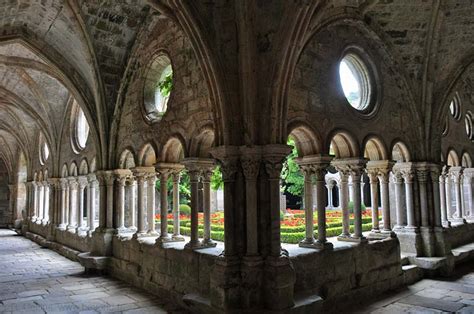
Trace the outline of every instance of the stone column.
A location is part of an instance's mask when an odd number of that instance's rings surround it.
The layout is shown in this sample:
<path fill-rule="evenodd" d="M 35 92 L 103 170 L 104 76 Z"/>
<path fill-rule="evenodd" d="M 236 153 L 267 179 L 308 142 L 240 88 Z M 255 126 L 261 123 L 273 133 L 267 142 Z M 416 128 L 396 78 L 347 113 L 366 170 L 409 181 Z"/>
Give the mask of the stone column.
<path fill-rule="evenodd" d="M 78 183 L 76 178 L 74 177 L 70 177 L 68 178 L 69 186 L 69 221 L 68 225 L 67 230 L 72 233 L 75 233 L 77 228 L 77 209 L 78 201 L 77 197 L 78 189 Z"/>
<path fill-rule="evenodd" d="M 388 162 L 386 167 L 382 167 L 378 169 L 378 177 L 380 184 L 380 191 L 382 211 L 383 221 L 383 228 L 382 233 L 387 233 L 392 234 L 390 212 L 389 184 L 389 172 L 392 167 L 392 163 Z"/>
<path fill-rule="evenodd" d="M 131 174 L 130 170 L 118 169 L 114 171 L 116 178 L 117 197 L 115 207 L 117 213 L 116 215 L 117 219 L 116 224 L 116 228 L 118 233 L 122 233 L 126 231 L 125 224 L 125 186 L 126 182 Z"/>
<path fill-rule="evenodd" d="M 168 228 L 168 222 L 167 218 L 168 212 L 168 189 L 167 182 L 170 174 L 170 170 L 165 168 L 156 169 L 160 172 L 160 236 L 155 242 L 159 244 L 172 241 L 168 233 L 167 226 Z M 198 218 L 196 214 L 196 233 L 198 232 L 197 225 L 197 220 Z M 197 212 L 197 207 L 196 210 Z"/>
<path fill-rule="evenodd" d="M 326 185 L 327 187 L 328 203 L 328 207 L 329 209 L 333 209 L 334 208 L 333 201 L 333 197 L 332 193 L 334 186 L 334 185 L 333 181 L 329 181 Z"/>
<path fill-rule="evenodd" d="M 38 218 L 38 213 L 39 195 L 39 186 L 38 182 L 34 181 L 33 183 L 32 181 L 33 191 L 33 213 L 31 221 L 35 223 Z"/>
<path fill-rule="evenodd" d="M 66 212 L 66 203 L 67 199 L 66 195 L 67 189 L 67 179 L 61 177 L 60 182 L 60 191 L 61 195 L 60 204 L 60 223 L 59 227 L 61 230 L 65 230 L 67 225 Z"/>
<path fill-rule="evenodd" d="M 130 225 L 126 226 L 127 230 L 132 232 L 136 232 L 137 228 L 137 219 L 136 217 L 137 213 L 136 206 L 137 208 L 136 189 L 136 183 L 135 178 L 131 175 L 126 182 L 126 192 L 128 195 L 128 209 L 130 217 Z"/>
<path fill-rule="evenodd" d="M 463 216 L 463 212 L 462 193 L 461 184 L 462 168 L 460 167 L 451 167 L 450 171 L 454 184 L 455 190 L 456 208 L 456 212 L 454 217 L 454 221 L 462 223 L 466 222 Z"/>
<path fill-rule="evenodd" d="M 133 171 L 137 184 L 137 228 L 136 232 L 134 236 L 136 238 L 142 236 L 146 234 L 145 219 L 146 214 L 145 193 L 145 185 L 147 173 L 139 168 L 134 168 Z"/>
<path fill-rule="evenodd" d="M 441 211 L 441 205 L 440 198 L 441 200 L 440 191 L 440 184 L 441 186 L 440 177 L 440 170 L 438 166 L 436 165 L 432 165 L 430 169 L 430 177 L 432 186 L 433 200 L 433 224 L 435 228 L 441 228 L 442 226 Z"/>
<path fill-rule="evenodd" d="M 402 170 L 402 175 L 404 180 L 405 186 L 406 209 L 407 211 L 407 228 L 412 228 L 412 229 L 416 228 L 415 213 L 413 193 L 413 184 L 414 174 L 412 169 L 410 168 L 405 168 L 403 169 Z"/>
<path fill-rule="evenodd" d="M 104 173 L 104 175 L 106 186 L 106 196 L 107 194 L 106 203 L 106 212 L 105 210 L 106 216 L 106 228 L 109 229 L 114 229 L 114 203 L 115 195 L 114 191 L 115 175 L 112 171 L 108 171 Z"/>
<path fill-rule="evenodd" d="M 84 192 L 88 184 L 87 176 L 86 178 L 82 176 L 78 178 L 78 187 L 79 185 L 78 194 L 78 213 L 77 211 L 78 216 L 78 220 L 77 233 L 82 232 L 80 231 L 85 231 L 84 220 L 84 211 L 85 207 L 84 200 Z"/>
<path fill-rule="evenodd" d="M 201 170 L 192 163 L 185 164 L 188 171 L 190 177 L 191 193 L 191 236 L 190 242 L 186 243 L 185 248 L 192 249 L 200 248 L 200 244 L 198 234 L 198 196 L 199 190 L 198 186 L 201 174 Z"/>
<path fill-rule="evenodd" d="M 450 227 L 451 223 L 448 219 L 448 204 L 447 195 L 448 189 L 446 185 L 447 180 L 449 180 L 449 179 L 446 167 L 443 167 L 442 171 L 439 177 L 439 184 L 440 198 L 441 218 L 442 226 L 446 227 Z"/>
<path fill-rule="evenodd" d="M 311 246 L 311 247 L 315 244 L 314 231 L 313 203 L 313 171 L 311 167 L 312 166 L 300 165 L 300 169 L 304 176 L 304 196 L 305 218 L 305 239 L 298 244 L 303 247 Z"/>
<path fill-rule="evenodd" d="M 89 235 L 91 236 L 95 229 L 95 225 L 96 205 L 96 191 L 98 183 L 94 174 L 89 174 L 87 178 L 88 180 L 88 216 L 87 214 L 88 219 Z"/>
<path fill-rule="evenodd" d="M 349 192 L 348 179 L 349 175 L 348 172 L 342 169 L 336 169 L 338 170 L 340 178 L 340 189 L 339 194 L 340 204 L 342 212 L 342 232 L 338 239 L 339 240 L 346 239 L 350 237 L 350 218 L 348 205 L 349 201 Z"/>
<path fill-rule="evenodd" d="M 452 220 L 452 212 L 451 214 L 452 206 L 451 179 L 451 175 L 450 170 L 448 170 L 446 176 L 445 182 L 446 200 L 446 204 L 447 220 Z"/>
<path fill-rule="evenodd" d="M 147 224 L 148 222 L 147 231 L 147 235 L 150 236 L 156 236 L 158 235 L 155 229 L 155 194 L 156 176 L 155 171 L 153 168 L 153 173 L 149 173 L 147 176 Z"/>
<path fill-rule="evenodd" d="M 377 170 L 369 169 L 368 168 L 367 173 L 370 181 L 371 201 L 372 223 L 372 232 L 375 233 L 380 233 L 379 222 L 379 206 L 378 201 L 379 203 L 378 196 L 378 174 Z"/>
<path fill-rule="evenodd" d="M 403 209 L 402 202 L 402 190 L 403 178 L 401 173 L 398 169 L 394 169 L 393 171 L 393 175 L 392 179 L 395 186 L 395 199 L 397 218 L 397 222 L 395 227 L 398 229 L 404 228 L 406 225 L 406 213 Z"/>
<path fill-rule="evenodd" d="M 38 182 L 38 199 L 37 214 L 37 218 L 36 222 L 40 225 L 43 218 L 44 199 L 44 186 L 43 182 Z"/>
<path fill-rule="evenodd" d="M 209 167 L 203 167 L 202 175 L 203 193 L 203 227 L 204 231 L 203 235 L 202 246 L 207 247 L 215 247 L 216 243 L 211 240 L 211 214 L 210 210 L 211 204 L 210 197 L 211 199 L 211 189 L 210 184 L 211 180 L 212 172 L 215 166 L 213 165 Z"/>
<path fill-rule="evenodd" d="M 428 198 L 427 185 L 429 170 L 425 165 L 417 166 L 416 173 L 419 190 L 420 209 L 421 213 L 421 226 L 425 228 L 430 228 L 430 218 L 428 204 Z"/>
<path fill-rule="evenodd" d="M 466 197 L 467 199 L 467 208 L 466 212 L 468 212 L 468 217 L 473 218 L 474 216 L 474 209 L 473 188 L 473 184 L 474 168 L 465 168 L 464 170 L 465 182 L 466 186 L 467 185 L 468 189 Z"/>
<path fill-rule="evenodd" d="M 180 198 L 179 187 L 181 174 L 181 170 L 176 170 L 172 172 L 173 186 L 173 231 L 172 240 L 175 241 L 184 241 L 184 237 L 181 236 L 180 231 Z"/>
<path fill-rule="evenodd" d="M 316 204 L 318 216 L 318 233 L 317 240 L 314 246 L 319 249 L 330 248 L 334 247 L 331 242 L 327 242 L 326 231 L 326 210 L 325 206 L 327 193 L 325 190 L 325 176 L 327 173 L 327 169 L 330 160 L 326 160 L 326 162 L 321 162 L 312 166 L 313 170 L 314 178 L 316 186 L 317 200 L 317 204 Z"/>
<path fill-rule="evenodd" d="M 362 225 L 361 194 L 361 186 L 360 188 L 362 173 L 363 175 L 363 171 L 365 164 L 365 160 L 355 160 L 355 162 L 350 165 L 350 172 L 353 184 L 353 191 L 354 213 L 354 234 L 351 236 L 354 240 L 362 242 L 367 240 L 362 233 Z"/>
<path fill-rule="evenodd" d="M 49 222 L 50 199 L 50 187 L 49 182 L 45 181 L 43 183 L 43 187 L 44 191 L 43 192 L 44 196 L 43 209 L 43 215 L 42 224 L 45 225 Z"/>

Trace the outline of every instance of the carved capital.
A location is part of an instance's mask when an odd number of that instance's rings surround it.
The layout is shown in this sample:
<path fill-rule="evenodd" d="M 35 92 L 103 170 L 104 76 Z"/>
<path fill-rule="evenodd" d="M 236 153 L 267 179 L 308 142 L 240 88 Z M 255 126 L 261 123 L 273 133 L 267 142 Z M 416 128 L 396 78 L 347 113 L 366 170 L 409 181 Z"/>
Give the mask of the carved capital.
<path fill-rule="evenodd" d="M 77 180 L 78 184 L 78 185 L 80 189 L 84 189 L 88 184 L 88 181 L 87 177 L 83 176 L 80 177 L 79 176 Z"/>
<path fill-rule="evenodd" d="M 245 176 L 247 180 L 256 180 L 258 176 L 260 167 L 260 159 L 256 158 L 248 157 L 242 157 L 241 160 L 241 165 Z"/>

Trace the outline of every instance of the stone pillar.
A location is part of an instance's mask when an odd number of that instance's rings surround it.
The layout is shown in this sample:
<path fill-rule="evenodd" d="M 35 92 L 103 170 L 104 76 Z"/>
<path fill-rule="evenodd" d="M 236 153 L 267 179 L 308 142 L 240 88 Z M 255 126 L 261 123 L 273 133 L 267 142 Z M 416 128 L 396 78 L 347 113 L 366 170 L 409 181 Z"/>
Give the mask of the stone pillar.
<path fill-rule="evenodd" d="M 433 217 L 432 221 L 435 228 L 442 228 L 441 207 L 442 203 L 440 201 L 441 197 L 440 188 L 441 184 L 440 179 L 440 170 L 438 166 L 433 164 L 430 169 L 430 177 L 432 186 L 433 200 Z"/>
<path fill-rule="evenodd" d="M 109 229 L 114 229 L 114 203 L 115 195 L 114 190 L 115 176 L 113 172 L 112 171 L 108 171 L 104 173 L 104 175 L 106 186 L 106 196 L 107 194 L 106 202 L 106 212 L 105 210 L 106 216 L 106 228 Z"/>
<path fill-rule="evenodd" d="M 461 181 L 462 171 L 462 167 L 451 167 L 450 172 L 451 175 L 453 180 L 455 189 L 456 210 L 453 221 L 460 223 L 466 223 L 466 221 L 463 216 L 463 212 L 462 191 Z"/>
<path fill-rule="evenodd" d="M 379 222 L 379 213 L 378 186 L 378 171 L 376 170 L 370 169 L 368 168 L 367 172 L 370 182 L 371 201 L 372 223 L 372 232 L 375 233 L 380 233 Z"/>
<path fill-rule="evenodd" d="M 91 236 L 95 229 L 95 225 L 96 205 L 96 191 L 98 183 L 94 174 L 89 174 L 87 178 L 88 180 L 88 213 L 87 217 L 88 217 L 89 236 Z"/>
<path fill-rule="evenodd" d="M 44 196 L 43 209 L 43 215 L 42 224 L 45 225 L 49 222 L 50 216 L 49 217 L 50 205 L 50 187 L 49 182 L 45 181 L 43 183 L 43 192 Z"/>
<path fill-rule="evenodd" d="M 60 222 L 59 229 L 64 230 L 66 229 L 67 223 L 66 214 L 66 210 L 67 204 L 66 206 L 67 199 L 66 195 L 67 191 L 67 186 L 68 184 L 67 179 L 61 177 L 60 182 L 60 191 L 61 195 L 60 204 Z"/>
<path fill-rule="evenodd" d="M 153 168 L 153 173 L 149 173 L 147 176 L 147 224 L 148 222 L 147 231 L 147 235 L 150 236 L 156 236 L 158 235 L 155 229 L 155 194 L 156 176 L 155 171 Z"/>
<path fill-rule="evenodd" d="M 350 238 L 350 218 L 348 205 L 349 201 L 349 194 L 348 179 L 349 175 L 348 172 L 342 169 L 336 169 L 338 170 L 340 178 L 340 188 L 339 195 L 340 203 L 342 214 L 342 232 L 338 239 L 338 240 L 342 240 Z"/>
<path fill-rule="evenodd" d="M 173 231 L 172 240 L 175 241 L 185 241 L 184 237 L 181 236 L 180 231 L 180 196 L 179 187 L 181 174 L 181 170 L 176 170 L 172 172 L 173 186 Z"/>
<path fill-rule="evenodd" d="M 212 167 L 207 167 L 203 168 L 202 174 L 203 194 L 203 217 L 204 223 L 203 227 L 204 231 L 202 245 L 206 247 L 215 247 L 216 243 L 211 240 L 211 189 L 210 185 L 212 174 L 214 168 L 213 164 Z"/>
<path fill-rule="evenodd" d="M 360 185 L 364 167 L 365 165 L 365 160 L 356 160 L 356 162 L 350 165 L 350 172 L 353 184 L 353 191 L 354 213 L 354 233 L 352 236 L 353 239 L 357 241 L 363 242 L 367 240 L 362 233 L 362 225 L 361 194 L 361 189 Z"/>
<path fill-rule="evenodd" d="M 325 206 L 327 193 L 325 187 L 325 176 L 327 173 L 327 168 L 329 165 L 330 159 L 330 158 L 325 158 L 313 166 L 313 170 L 314 178 L 316 186 L 317 200 L 317 204 L 316 204 L 318 216 L 318 233 L 317 240 L 314 246 L 319 249 L 330 248 L 334 247 L 331 242 L 327 242 L 326 231 L 326 210 Z"/>
<path fill-rule="evenodd" d="M 41 220 L 43 219 L 44 198 L 44 186 L 43 182 L 38 182 L 38 199 L 37 214 L 37 218 L 36 223 L 41 224 Z"/>
<path fill-rule="evenodd" d="M 466 197 L 467 199 L 467 208 L 466 213 L 471 220 L 474 216 L 474 207 L 473 190 L 473 186 L 474 168 L 465 168 L 464 170 L 465 182 L 468 188 Z"/>
<path fill-rule="evenodd" d="M 446 227 L 450 227 L 451 223 L 448 219 L 448 209 L 447 204 L 448 206 L 447 194 L 448 190 L 446 186 L 446 181 L 448 180 L 448 176 L 446 167 L 443 167 L 439 177 L 439 182 L 440 202 L 441 218 L 442 226 Z"/>
<path fill-rule="evenodd" d="M 382 167 L 378 168 L 378 177 L 380 184 L 380 191 L 382 211 L 383 221 L 383 228 L 382 233 L 389 234 L 393 235 L 391 228 L 390 202 L 389 193 L 389 173 L 393 165 L 391 162 L 387 162 L 386 167 Z"/>
<path fill-rule="evenodd" d="M 451 209 L 452 211 L 452 204 L 451 177 L 450 171 L 448 170 L 446 174 L 445 182 L 446 202 L 446 209 L 447 217 L 446 215 L 447 220 L 451 221 L 453 217 L 452 216 Z"/>
<path fill-rule="evenodd" d="M 142 236 L 146 234 L 145 219 L 146 215 L 145 192 L 145 184 L 147 177 L 147 172 L 143 171 L 139 168 L 134 168 L 133 171 L 137 184 L 137 227 L 136 232 L 134 236 L 136 238 Z"/>
<path fill-rule="evenodd" d="M 78 201 L 77 197 L 78 191 L 78 183 L 76 178 L 74 177 L 70 177 L 68 178 L 69 186 L 69 221 L 68 225 L 67 230 L 72 233 L 75 233 L 77 228 L 77 214 L 78 208 L 77 210 Z"/>
<path fill-rule="evenodd" d="M 269 236 L 269 254 L 266 258 L 264 268 L 264 282 L 263 286 L 265 307 L 271 310 L 284 310 L 293 307 L 294 303 L 294 296 L 295 272 L 287 252 L 281 250 L 280 223 L 280 176 L 284 160 L 291 150 L 288 145 L 271 144 L 263 147 L 262 154 L 267 175 L 267 185 L 268 201 L 266 205 L 262 210 L 268 210 L 269 214 L 270 222 Z"/>
<path fill-rule="evenodd" d="M 168 222 L 167 218 L 168 212 L 168 188 L 167 183 L 169 176 L 170 170 L 165 168 L 156 169 L 160 172 L 160 236 L 155 242 L 159 244 L 172 241 L 168 233 L 167 226 L 168 228 Z M 197 222 L 198 218 L 196 214 L 196 234 L 198 233 Z M 196 210 L 197 212 L 197 207 Z"/>
<path fill-rule="evenodd" d="M 82 176 L 78 178 L 78 184 L 79 188 L 78 193 L 78 220 L 77 233 L 82 232 L 80 231 L 85 231 L 84 218 L 84 211 L 85 207 L 84 198 L 84 193 L 88 183 L 87 177 Z"/>
<path fill-rule="evenodd" d="M 314 233 L 313 200 L 313 171 L 311 167 L 312 166 L 300 165 L 300 169 L 303 173 L 304 177 L 304 196 L 305 218 L 305 238 L 299 244 L 300 246 L 305 247 L 312 247 L 315 242 Z"/>
<path fill-rule="evenodd" d="M 416 167 L 416 175 L 418 183 L 419 191 L 419 196 L 421 216 L 421 226 L 425 228 L 430 228 L 430 218 L 428 204 L 428 199 L 427 184 L 428 180 L 429 170 L 426 166 Z"/>
<path fill-rule="evenodd" d="M 136 189 L 136 182 L 135 178 L 131 175 L 128 179 L 126 183 L 126 192 L 128 195 L 128 209 L 127 207 L 130 217 L 130 225 L 126 227 L 128 231 L 135 232 L 137 231 L 137 211 L 136 206 L 137 208 Z"/>
<path fill-rule="evenodd" d="M 186 243 L 185 248 L 192 249 L 200 248 L 200 244 L 198 234 L 198 196 L 199 190 L 198 186 L 200 178 L 201 173 L 199 168 L 194 165 L 196 164 L 190 163 L 186 163 L 185 165 L 188 171 L 190 177 L 191 193 L 191 236 L 190 242 Z"/>
<path fill-rule="evenodd" d="M 334 186 L 334 185 L 333 181 L 329 181 L 326 185 L 327 187 L 328 203 L 328 207 L 329 209 L 333 209 L 334 208 L 333 201 L 333 197 L 332 193 Z"/>
<path fill-rule="evenodd" d="M 404 180 L 405 186 L 405 191 L 407 218 L 407 228 L 416 228 L 415 213 L 414 203 L 413 190 L 413 184 L 414 174 L 412 169 L 410 168 L 404 168 L 402 171 L 402 175 Z"/>
<path fill-rule="evenodd" d="M 128 170 L 118 169 L 114 171 L 116 178 L 117 197 L 115 207 L 117 213 L 116 214 L 117 219 L 116 224 L 116 229 L 118 233 L 122 233 L 126 231 L 125 224 L 125 186 L 126 182 L 132 173 Z"/>
<path fill-rule="evenodd" d="M 33 210 L 33 214 L 31 220 L 32 222 L 36 222 L 36 221 L 38 218 L 38 213 L 39 195 L 39 187 L 38 182 L 34 181 L 33 183 L 32 181 L 33 191 L 32 189 L 33 195 L 33 207 L 32 205 Z"/>
<path fill-rule="evenodd" d="M 401 173 L 398 169 L 394 169 L 393 172 L 393 182 L 395 186 L 395 199 L 397 218 L 396 228 L 399 229 L 404 228 L 406 225 L 406 213 L 403 209 L 402 202 L 402 190 L 403 178 Z"/>

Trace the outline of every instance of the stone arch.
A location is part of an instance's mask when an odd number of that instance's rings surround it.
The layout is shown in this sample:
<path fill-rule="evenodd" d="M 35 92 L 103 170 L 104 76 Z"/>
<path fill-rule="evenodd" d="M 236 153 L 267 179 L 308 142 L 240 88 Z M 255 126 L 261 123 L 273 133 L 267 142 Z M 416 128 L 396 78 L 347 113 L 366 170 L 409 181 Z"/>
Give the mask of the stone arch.
<path fill-rule="evenodd" d="M 459 156 L 455 150 L 451 148 L 448 152 L 446 160 L 447 161 L 447 165 L 452 167 L 456 167 L 460 166 L 460 161 Z"/>
<path fill-rule="evenodd" d="M 136 165 L 136 159 L 134 154 L 132 150 L 130 149 L 126 149 L 121 153 L 119 161 L 119 168 L 122 169 L 127 169 L 134 168 Z"/>
<path fill-rule="evenodd" d="M 388 160 L 388 156 L 387 151 L 383 142 L 379 137 L 375 136 L 370 136 L 365 142 L 364 146 L 363 144 L 364 150 L 364 157 L 372 161 L 384 160 Z"/>
<path fill-rule="evenodd" d="M 465 152 L 464 152 L 462 156 L 461 166 L 467 168 L 472 168 L 472 159 L 469 153 Z"/>
<path fill-rule="evenodd" d="M 215 134 L 213 128 L 206 127 L 201 130 L 197 136 L 192 138 L 191 140 L 189 152 L 190 152 L 190 156 L 196 157 L 209 158 L 210 154 L 209 152 L 212 147 L 214 143 L 215 138 Z"/>
<path fill-rule="evenodd" d="M 139 165 L 142 166 L 154 166 L 156 162 L 156 155 L 155 150 L 152 145 L 149 143 L 143 146 L 139 153 Z"/>
<path fill-rule="evenodd" d="M 81 161 L 79 168 L 79 175 L 87 175 L 89 172 L 89 168 L 88 163 L 86 158 L 83 158 Z"/>
<path fill-rule="evenodd" d="M 391 155 L 392 160 L 394 160 L 398 162 L 409 162 L 411 159 L 409 151 L 406 145 L 401 141 L 398 141 L 392 146 Z"/>
<path fill-rule="evenodd" d="M 178 162 L 182 160 L 184 158 L 185 154 L 183 142 L 180 138 L 174 136 L 170 138 L 169 138 L 163 148 L 161 156 L 161 161 L 166 162 Z"/>
<path fill-rule="evenodd" d="M 288 127 L 289 133 L 287 138 L 293 138 L 295 142 L 296 148 L 298 152 L 299 157 L 310 155 L 319 154 L 322 152 L 321 142 L 320 138 L 309 126 L 302 124 L 298 125 L 291 125 Z"/>
<path fill-rule="evenodd" d="M 67 164 L 64 164 L 62 168 L 61 175 L 62 178 L 65 178 L 69 176 L 69 172 L 68 169 Z"/>
<path fill-rule="evenodd" d="M 96 157 L 93 157 L 93 158 L 90 164 L 89 171 L 91 173 L 95 173 L 97 170 Z"/>
<path fill-rule="evenodd" d="M 330 143 L 329 154 L 333 154 L 337 158 L 342 158 L 359 157 L 359 146 L 356 140 L 349 132 L 345 131 L 339 131 L 332 135 L 327 143 Z"/>
<path fill-rule="evenodd" d="M 69 170 L 69 176 L 74 176 L 74 177 L 78 176 L 78 168 L 76 162 L 73 161 L 70 165 Z"/>
<path fill-rule="evenodd" d="M 43 181 L 46 181 L 49 177 L 49 173 L 48 169 L 45 169 L 43 172 Z"/>

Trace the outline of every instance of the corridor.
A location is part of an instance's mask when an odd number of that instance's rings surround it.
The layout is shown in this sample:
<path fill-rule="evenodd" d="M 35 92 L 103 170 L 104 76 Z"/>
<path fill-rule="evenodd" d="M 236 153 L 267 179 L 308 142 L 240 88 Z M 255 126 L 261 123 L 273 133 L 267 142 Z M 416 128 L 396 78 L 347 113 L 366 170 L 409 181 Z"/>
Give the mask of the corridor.
<path fill-rule="evenodd" d="M 124 313 L 180 313 L 182 312 L 172 305 L 161 302 L 154 296 L 147 294 L 124 283 L 109 277 L 84 275 L 83 268 L 79 263 L 71 261 L 51 250 L 46 249 L 8 229 L 0 229 L 0 313 L 101 313 L 105 312 Z"/>

